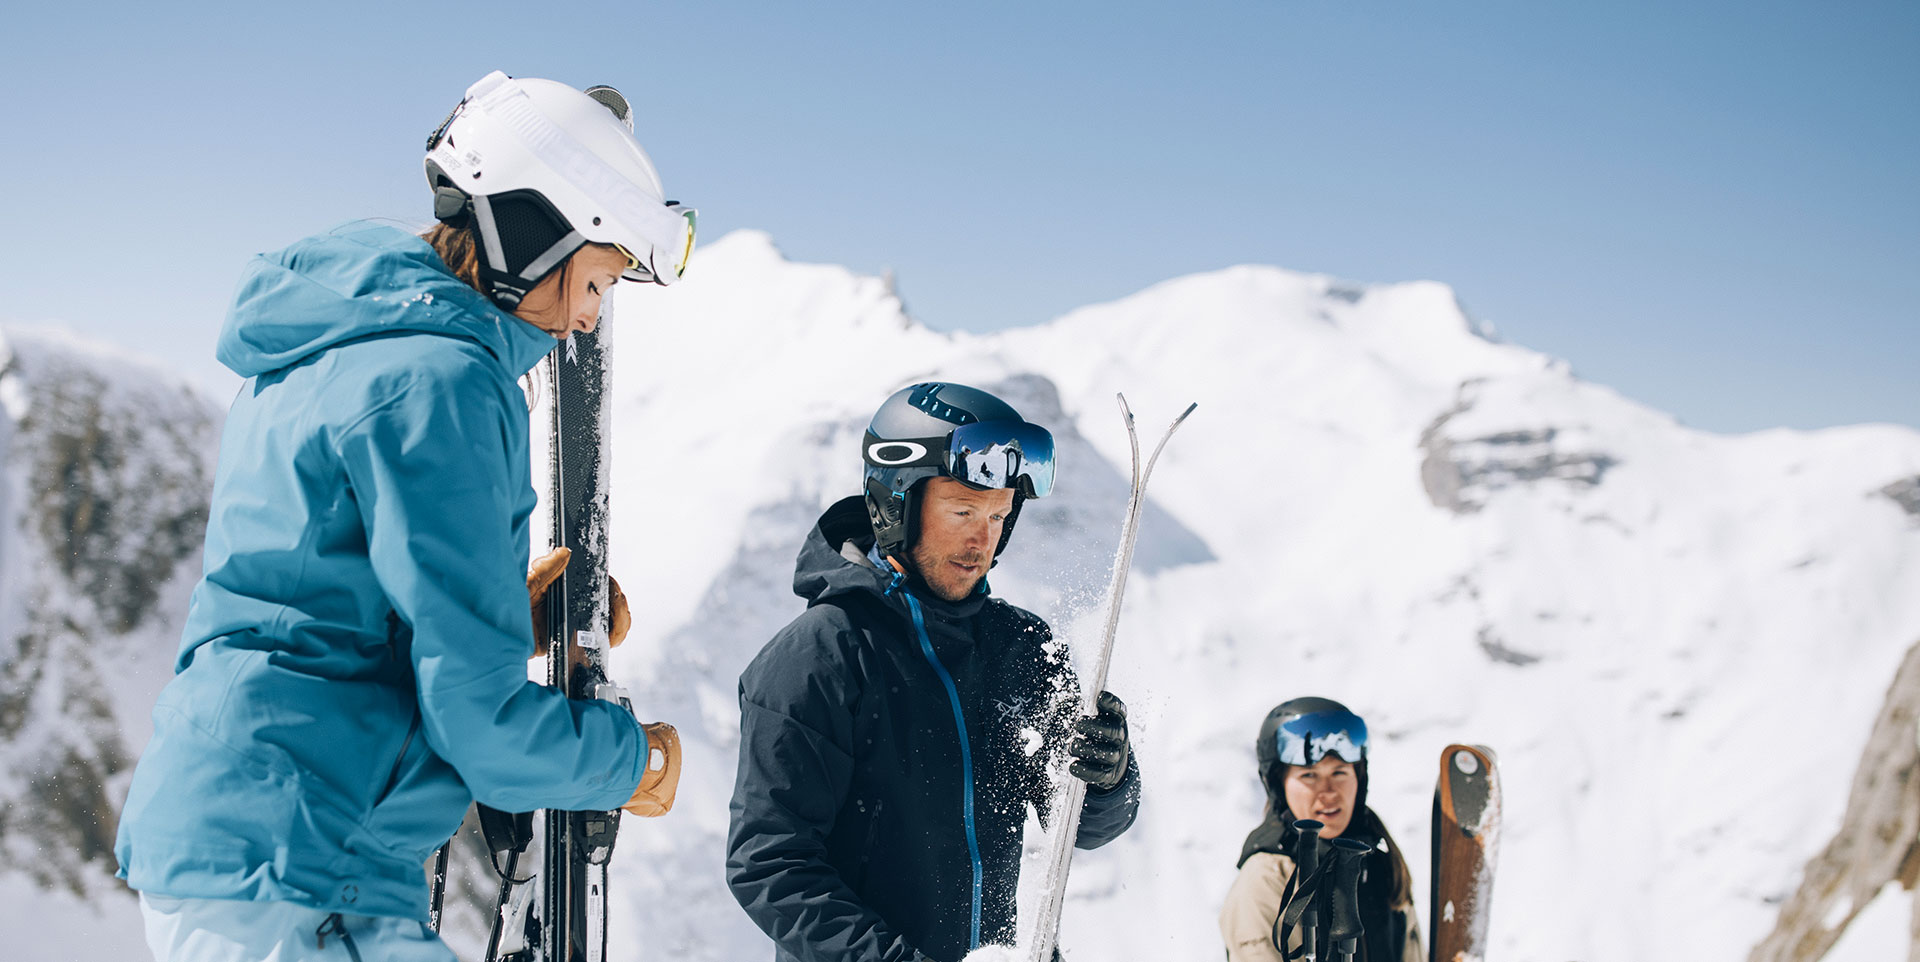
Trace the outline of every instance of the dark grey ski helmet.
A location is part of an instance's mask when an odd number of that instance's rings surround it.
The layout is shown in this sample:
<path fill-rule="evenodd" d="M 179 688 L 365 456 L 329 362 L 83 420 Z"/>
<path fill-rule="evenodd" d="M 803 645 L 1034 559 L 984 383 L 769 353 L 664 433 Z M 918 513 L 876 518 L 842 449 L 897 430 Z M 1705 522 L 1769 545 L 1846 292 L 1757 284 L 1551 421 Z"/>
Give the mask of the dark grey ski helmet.
<path fill-rule="evenodd" d="M 1306 696 L 1289 700 L 1273 708 L 1263 721 L 1256 743 L 1256 753 L 1262 778 L 1268 782 L 1269 791 L 1278 797 L 1280 792 L 1278 781 L 1286 765 L 1312 766 L 1331 754 L 1353 764 L 1358 777 L 1358 804 L 1364 807 L 1367 783 L 1368 732 L 1365 721 L 1339 702 L 1322 697 Z"/>
<path fill-rule="evenodd" d="M 904 388 L 891 396 L 877 409 L 863 440 L 865 502 L 878 549 L 885 555 L 903 555 L 911 549 L 917 527 L 917 496 L 920 484 L 933 477 L 949 477 L 980 490 L 1013 489 L 1014 502 L 995 550 L 995 558 L 1005 549 L 1024 499 L 1045 496 L 1051 489 L 1054 473 L 1054 444 L 1049 431 L 1025 420 L 1010 405 L 984 390 L 946 382 L 924 382 Z"/>

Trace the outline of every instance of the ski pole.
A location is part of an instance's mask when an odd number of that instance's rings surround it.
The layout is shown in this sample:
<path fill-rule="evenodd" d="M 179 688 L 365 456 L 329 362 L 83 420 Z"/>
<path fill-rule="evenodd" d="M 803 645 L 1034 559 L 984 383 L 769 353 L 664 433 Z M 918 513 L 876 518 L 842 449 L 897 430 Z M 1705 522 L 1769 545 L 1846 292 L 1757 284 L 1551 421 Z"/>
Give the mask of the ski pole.
<path fill-rule="evenodd" d="M 1311 819 L 1298 819 L 1293 823 L 1297 834 L 1293 855 L 1295 863 L 1296 893 L 1313 881 L 1318 868 L 1321 843 L 1320 834 L 1324 827 L 1324 823 Z M 1316 962 L 1319 919 L 1315 902 L 1310 893 L 1299 923 L 1307 962 Z"/>
<path fill-rule="evenodd" d="M 1364 929 L 1358 909 L 1358 886 L 1364 857 L 1372 848 L 1366 843 L 1346 838 L 1336 838 L 1331 841 L 1333 848 L 1330 936 L 1341 962 L 1352 962 Z"/>
<path fill-rule="evenodd" d="M 1297 837 L 1293 855 L 1296 866 L 1296 872 L 1304 879 L 1311 876 L 1317 869 L 1321 845 L 1320 834 L 1325 827 L 1323 823 L 1312 819 L 1297 819 L 1294 823 Z"/>

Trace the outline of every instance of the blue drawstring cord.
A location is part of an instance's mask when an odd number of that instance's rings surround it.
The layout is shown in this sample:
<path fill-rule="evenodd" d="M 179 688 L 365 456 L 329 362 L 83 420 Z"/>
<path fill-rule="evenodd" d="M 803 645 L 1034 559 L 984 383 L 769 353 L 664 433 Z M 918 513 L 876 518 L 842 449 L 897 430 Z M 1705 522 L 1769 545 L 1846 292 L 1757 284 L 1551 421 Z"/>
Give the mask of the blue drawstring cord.
<path fill-rule="evenodd" d="M 885 593 L 889 597 L 898 592 L 906 601 L 923 654 L 942 682 L 949 696 L 958 734 L 962 766 L 964 823 L 972 870 L 970 951 L 980 947 L 983 891 L 983 864 L 978 845 L 974 806 L 974 787 L 971 760 L 970 743 L 961 702 L 953 679 L 936 655 L 926 628 L 921 607 L 911 590 L 904 588 L 906 574 L 896 564 L 892 578 Z"/>

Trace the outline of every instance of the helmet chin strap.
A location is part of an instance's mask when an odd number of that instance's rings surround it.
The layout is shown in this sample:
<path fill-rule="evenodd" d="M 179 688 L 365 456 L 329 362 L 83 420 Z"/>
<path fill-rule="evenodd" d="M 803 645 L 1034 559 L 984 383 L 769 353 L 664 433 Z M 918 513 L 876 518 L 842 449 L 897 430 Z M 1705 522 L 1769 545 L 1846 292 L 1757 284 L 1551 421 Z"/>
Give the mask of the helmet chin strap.
<path fill-rule="evenodd" d="M 919 495 L 926 481 L 916 482 L 907 492 L 891 492 L 877 481 L 870 479 L 867 483 L 866 503 L 869 519 L 876 536 L 876 543 L 884 557 L 897 555 L 911 559 L 910 553 L 918 534 Z M 1026 498 L 1016 490 L 1012 505 L 989 563 L 989 570 L 996 567 L 1008 544 Z"/>

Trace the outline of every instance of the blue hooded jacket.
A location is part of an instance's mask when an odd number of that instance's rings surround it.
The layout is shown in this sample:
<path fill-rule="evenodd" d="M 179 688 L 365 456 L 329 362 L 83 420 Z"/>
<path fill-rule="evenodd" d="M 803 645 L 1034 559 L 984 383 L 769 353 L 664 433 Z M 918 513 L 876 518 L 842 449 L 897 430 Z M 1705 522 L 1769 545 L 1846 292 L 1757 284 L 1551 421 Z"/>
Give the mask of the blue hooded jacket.
<path fill-rule="evenodd" d="M 533 645 L 525 584 L 532 508 L 527 409 L 517 380 L 556 345 L 551 335 L 500 310 L 453 274 L 423 240 L 398 229 L 358 222 L 251 261 L 219 341 L 218 358 L 247 380 L 226 421 L 206 538 L 203 577 L 194 591 L 175 671 L 153 710 L 154 735 L 137 767 L 115 841 L 122 876 L 137 890 L 176 897 L 283 901 L 352 914 L 427 918 L 423 861 L 455 831 L 472 799 L 505 811 L 612 809 L 626 803 L 644 771 L 647 738 L 636 720 L 614 704 L 570 700 L 527 679 Z"/>

